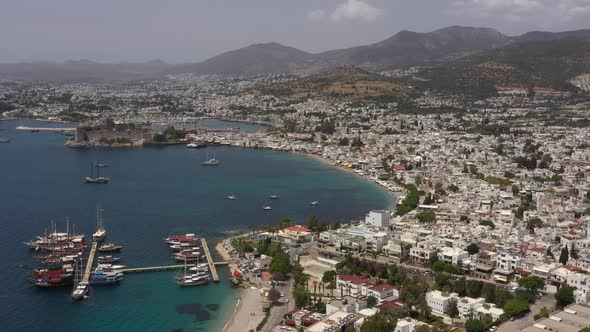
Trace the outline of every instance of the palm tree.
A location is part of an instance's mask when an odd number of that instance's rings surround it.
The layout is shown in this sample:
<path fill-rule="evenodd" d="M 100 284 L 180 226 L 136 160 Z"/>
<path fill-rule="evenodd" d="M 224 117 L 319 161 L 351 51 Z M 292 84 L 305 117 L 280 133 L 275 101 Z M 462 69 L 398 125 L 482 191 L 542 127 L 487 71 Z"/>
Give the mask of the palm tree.
<path fill-rule="evenodd" d="M 316 287 L 317 289 L 318 282 L 314 280 L 313 282 L 314 292 L 314 297 L 316 293 Z"/>

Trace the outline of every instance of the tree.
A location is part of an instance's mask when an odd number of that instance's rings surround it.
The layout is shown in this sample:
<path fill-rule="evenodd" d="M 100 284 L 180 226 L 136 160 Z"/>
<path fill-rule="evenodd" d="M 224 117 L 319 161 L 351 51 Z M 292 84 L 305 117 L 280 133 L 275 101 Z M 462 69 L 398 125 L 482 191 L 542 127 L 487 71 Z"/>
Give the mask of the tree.
<path fill-rule="evenodd" d="M 481 296 L 485 298 L 487 303 L 493 303 L 495 302 L 496 292 L 496 286 L 492 284 L 488 283 L 485 283 L 482 288 L 481 295 Z"/>
<path fill-rule="evenodd" d="M 474 319 L 470 319 L 466 321 L 465 326 L 465 331 L 468 332 L 484 332 L 486 329 L 484 324 L 482 321 Z"/>
<path fill-rule="evenodd" d="M 503 308 L 506 315 L 510 317 L 518 316 L 519 315 L 528 311 L 529 311 L 528 302 L 522 299 L 518 298 L 515 298 L 510 300 L 505 304 Z"/>
<path fill-rule="evenodd" d="M 339 140 L 339 145 L 342 146 L 346 146 L 350 145 L 350 140 L 348 138 L 344 137 Z"/>
<path fill-rule="evenodd" d="M 559 261 L 561 264 L 565 265 L 569 259 L 569 251 L 567 247 L 568 246 L 564 246 L 561 251 Z"/>
<path fill-rule="evenodd" d="M 379 312 L 372 316 L 365 319 L 361 327 L 360 332 L 389 332 L 393 330 L 397 324 L 397 320 L 395 316 L 391 315 L 387 315 L 387 314 L 383 312 Z"/>
<path fill-rule="evenodd" d="M 481 281 L 473 280 L 468 280 L 466 283 L 466 290 L 467 296 L 474 298 L 477 298 L 481 296 L 481 292 L 483 287 L 483 283 Z"/>
<path fill-rule="evenodd" d="M 457 302 L 456 298 L 451 298 L 448 302 L 447 307 L 445 311 L 445 314 L 449 316 L 451 318 L 451 322 L 453 322 L 453 320 L 459 316 L 459 311 L 457 306 Z"/>
<path fill-rule="evenodd" d="M 526 227 L 526 228 L 531 230 L 542 225 L 543 223 L 541 219 L 537 217 L 538 218 L 533 218 L 528 221 Z"/>
<path fill-rule="evenodd" d="M 434 211 L 425 211 L 417 214 L 416 213 L 416 218 L 422 223 L 431 223 L 435 221 L 436 219 L 436 215 Z"/>
<path fill-rule="evenodd" d="M 301 308 L 305 306 L 310 302 L 310 295 L 308 291 L 302 286 L 298 286 L 294 288 L 293 292 L 293 296 L 295 300 L 295 303 L 296 307 Z"/>
<path fill-rule="evenodd" d="M 554 296 L 557 301 L 557 304 L 563 307 L 564 307 L 574 302 L 574 293 L 575 287 L 566 287 L 568 286 L 560 288 L 557 292 L 556 292 Z"/>
<path fill-rule="evenodd" d="M 544 280 L 538 277 L 534 276 L 531 276 L 527 277 L 521 277 L 518 281 L 518 285 L 532 291 L 535 291 L 544 287 Z"/>
<path fill-rule="evenodd" d="M 279 299 L 281 298 L 281 294 L 280 291 L 275 288 L 273 288 L 269 290 L 267 297 L 268 301 L 274 304 L 274 303 L 278 303 Z"/>
<path fill-rule="evenodd" d="M 573 259 L 578 259 L 579 256 L 573 242 L 572 242 L 570 251 L 569 252 L 569 257 Z"/>
<path fill-rule="evenodd" d="M 467 246 L 466 251 L 470 254 L 468 255 L 473 255 L 479 253 L 479 248 L 477 244 L 475 243 L 471 243 L 471 244 Z"/>
<path fill-rule="evenodd" d="M 285 228 L 293 226 L 293 221 L 288 217 L 283 217 L 280 221 L 279 227 L 281 228 L 279 229 L 285 229 Z"/>
<path fill-rule="evenodd" d="M 284 275 L 288 275 L 290 268 L 290 258 L 288 254 L 281 251 L 279 251 L 272 256 L 272 261 L 269 267 L 269 271 L 272 273 L 278 272 Z"/>
<path fill-rule="evenodd" d="M 366 300 L 367 302 L 367 307 L 371 308 L 375 306 L 378 302 L 377 298 L 373 296 L 368 296 Z"/>
<path fill-rule="evenodd" d="M 550 247 L 548 247 L 546 251 L 546 254 L 547 256 L 552 258 L 555 259 L 554 254 L 552 252 Z"/>
<path fill-rule="evenodd" d="M 514 296 L 510 291 L 502 289 L 497 289 L 495 292 L 495 299 L 494 303 L 499 307 L 504 307 L 505 304 L 510 300 L 514 298 Z"/>

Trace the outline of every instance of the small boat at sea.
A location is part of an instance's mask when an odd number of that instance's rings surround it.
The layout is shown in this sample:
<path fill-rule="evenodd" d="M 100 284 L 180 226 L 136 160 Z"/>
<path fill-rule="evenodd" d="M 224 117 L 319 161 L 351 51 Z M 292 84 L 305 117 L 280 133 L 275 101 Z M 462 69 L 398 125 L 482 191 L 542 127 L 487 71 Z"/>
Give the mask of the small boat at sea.
<path fill-rule="evenodd" d="M 182 253 L 182 252 L 174 255 L 175 260 L 178 261 L 182 261 L 195 262 L 199 260 L 202 255 L 200 252 Z"/>
<path fill-rule="evenodd" d="M 123 277 L 123 273 L 119 272 L 112 271 L 108 272 L 101 271 L 97 271 L 91 276 L 90 281 L 89 281 L 91 285 L 111 285 L 118 284 L 121 279 L 122 281 Z"/>
<path fill-rule="evenodd" d="M 265 206 L 264 205 L 263 210 L 269 211 L 272 210 L 272 207 L 270 206 Z"/>
<path fill-rule="evenodd" d="M 202 166 L 217 166 L 221 164 L 222 162 L 219 160 L 215 158 L 215 154 L 214 153 L 214 157 L 210 159 L 209 159 L 207 155 L 206 162 L 205 160 L 202 164 Z"/>
<path fill-rule="evenodd" d="M 278 199 L 281 197 L 278 195 L 272 195 L 271 194 L 270 199 Z"/>
<path fill-rule="evenodd" d="M 169 244 L 179 243 L 194 242 L 198 241 L 198 239 L 194 233 L 186 233 L 188 234 L 180 235 L 173 235 L 169 236 L 166 238 L 163 240 Z"/>
<path fill-rule="evenodd" d="M 122 246 L 113 244 L 114 243 L 106 243 L 108 244 L 101 245 L 98 249 L 99 252 L 116 252 L 121 250 L 122 248 Z"/>
<path fill-rule="evenodd" d="M 186 147 L 192 149 L 197 149 L 206 147 L 206 144 L 205 144 L 201 142 L 190 142 L 192 143 L 188 143 Z"/>
<path fill-rule="evenodd" d="M 314 206 L 319 205 L 319 201 L 314 201 L 310 202 L 310 205 Z"/>
<path fill-rule="evenodd" d="M 88 284 L 87 282 L 83 282 L 81 281 L 82 277 L 82 270 L 83 268 L 82 263 L 82 259 L 78 259 L 76 266 L 74 286 L 74 290 L 73 290 L 71 295 L 74 300 L 80 300 L 84 298 L 88 292 Z"/>
<path fill-rule="evenodd" d="M 99 168 L 110 168 L 112 166 L 111 163 L 97 162 L 96 167 Z"/>
<path fill-rule="evenodd" d="M 8 137 L 0 137 L 0 143 L 10 143 L 10 138 Z"/>
<path fill-rule="evenodd" d="M 99 263 L 96 269 L 96 271 L 100 271 L 107 272 L 115 271 L 123 269 L 127 267 L 126 265 L 116 264 L 118 265 L 110 264 Z"/>
<path fill-rule="evenodd" d="M 90 167 L 91 173 L 90 171 L 90 176 L 85 178 L 85 182 L 87 183 L 100 184 L 105 184 L 109 182 L 111 178 L 100 176 L 100 169 L 101 168 L 97 167 L 97 175 L 95 178 L 93 175 L 93 169 L 94 167 L 92 163 L 91 164 L 91 169 Z"/>
<path fill-rule="evenodd" d="M 99 256 L 97 259 L 99 264 L 106 264 L 115 263 L 119 261 L 120 261 L 121 258 L 120 257 L 116 257 L 111 255 L 106 255 L 108 256 Z"/>
<path fill-rule="evenodd" d="M 179 286 L 184 287 L 195 286 L 207 284 L 210 280 L 210 277 L 208 273 L 200 272 L 193 272 L 187 273 L 187 258 L 184 261 L 184 271 L 183 275 L 177 275 L 176 277 L 177 281 L 176 281 Z M 197 267 L 200 266 L 197 262 Z"/>
<path fill-rule="evenodd" d="M 97 229 L 95 233 L 93 235 L 93 240 L 99 242 L 103 240 L 106 237 L 107 233 L 106 229 L 104 227 L 102 217 L 102 210 L 99 204 L 97 204 Z"/>
<path fill-rule="evenodd" d="M 227 196 L 228 199 L 233 200 L 237 200 L 237 196 L 233 194 L 231 194 Z"/>
<path fill-rule="evenodd" d="M 76 287 L 72 293 L 72 298 L 75 300 L 80 300 L 86 297 L 86 296 L 88 292 L 88 288 L 89 284 L 86 282 L 80 282 Z"/>

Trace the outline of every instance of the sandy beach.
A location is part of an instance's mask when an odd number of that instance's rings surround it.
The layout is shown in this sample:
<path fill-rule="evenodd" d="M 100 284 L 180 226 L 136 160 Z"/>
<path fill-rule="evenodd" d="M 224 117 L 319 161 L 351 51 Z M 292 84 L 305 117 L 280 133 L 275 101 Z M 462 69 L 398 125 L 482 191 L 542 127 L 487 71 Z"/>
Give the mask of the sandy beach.
<path fill-rule="evenodd" d="M 229 320 L 226 324 L 223 329 L 224 332 L 239 332 L 255 330 L 265 316 L 264 312 L 262 310 L 262 297 L 259 289 L 254 287 L 246 289 L 240 291 L 240 296 L 236 302 L 233 312 L 231 312 Z M 225 240 L 224 242 L 220 242 L 216 245 L 215 249 L 224 260 L 231 262 L 228 266 L 231 274 L 238 269 L 236 262 L 232 258 L 225 245 L 229 245 L 229 240 Z"/>
<path fill-rule="evenodd" d="M 263 319 L 265 315 L 262 310 L 262 297 L 258 288 L 241 290 L 240 296 L 237 302 L 234 310 L 231 314 L 231 318 L 224 327 L 223 332 L 241 332 L 253 330 L 255 331 L 257 327 Z"/>

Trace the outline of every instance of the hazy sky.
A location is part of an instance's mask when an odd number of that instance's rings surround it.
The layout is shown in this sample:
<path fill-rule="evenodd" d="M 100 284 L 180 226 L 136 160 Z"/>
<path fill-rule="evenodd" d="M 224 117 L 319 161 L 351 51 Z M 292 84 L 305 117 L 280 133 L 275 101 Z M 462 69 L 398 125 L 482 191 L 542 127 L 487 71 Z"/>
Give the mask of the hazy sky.
<path fill-rule="evenodd" d="M 170 62 L 189 62 L 200 61 L 222 52 L 255 43 L 275 41 L 310 52 L 316 52 L 371 43 L 385 39 L 402 29 L 424 32 L 451 25 L 484 26 L 494 28 L 503 33 L 511 35 L 533 30 L 557 31 L 590 27 L 590 0 L 158 0 L 0 0 L 0 62 L 41 61 L 61 61 L 69 59 L 88 59 L 103 62 L 138 61 L 160 59 Z"/>

